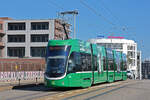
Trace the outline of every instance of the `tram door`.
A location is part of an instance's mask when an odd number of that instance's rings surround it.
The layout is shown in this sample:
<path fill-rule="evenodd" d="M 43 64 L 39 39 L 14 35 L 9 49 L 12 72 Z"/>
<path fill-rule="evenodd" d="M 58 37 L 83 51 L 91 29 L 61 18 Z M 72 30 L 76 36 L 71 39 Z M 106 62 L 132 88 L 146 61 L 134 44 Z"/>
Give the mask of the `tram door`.
<path fill-rule="evenodd" d="M 92 74 L 92 84 L 94 84 L 94 69 L 93 71 L 94 67 L 94 63 L 93 54 L 93 48 L 92 44 L 90 44 L 91 50 L 91 66 L 92 70 L 91 68 Z"/>
<path fill-rule="evenodd" d="M 109 48 L 106 49 L 107 59 L 107 81 L 109 82 L 113 82 L 114 80 L 114 66 L 113 57 L 113 53 L 111 49 Z"/>
<path fill-rule="evenodd" d="M 81 84 L 81 78 L 80 80 L 81 76 L 81 73 L 79 72 L 83 71 L 81 69 L 80 54 L 81 53 L 76 52 L 72 52 L 69 58 L 68 65 L 68 75 L 69 85 L 72 87 L 80 86 Z"/>
<path fill-rule="evenodd" d="M 97 83 L 98 83 L 99 79 L 98 66 L 97 53 L 97 49 L 96 45 L 92 44 L 94 45 L 91 45 L 91 54 L 92 68 L 92 77 L 93 81 L 92 79 L 92 84 Z"/>
<path fill-rule="evenodd" d="M 82 86 L 89 87 L 87 86 L 91 86 L 92 80 L 92 73 L 91 69 L 92 71 L 91 60 L 91 54 L 85 53 L 81 53 L 81 64 L 82 68 L 81 66 L 82 72 L 81 76 L 82 78 Z"/>
<path fill-rule="evenodd" d="M 93 63 L 94 61 L 93 66 L 94 79 L 94 83 L 98 83 L 99 82 L 99 78 L 98 67 L 97 56 L 93 56 Z"/>

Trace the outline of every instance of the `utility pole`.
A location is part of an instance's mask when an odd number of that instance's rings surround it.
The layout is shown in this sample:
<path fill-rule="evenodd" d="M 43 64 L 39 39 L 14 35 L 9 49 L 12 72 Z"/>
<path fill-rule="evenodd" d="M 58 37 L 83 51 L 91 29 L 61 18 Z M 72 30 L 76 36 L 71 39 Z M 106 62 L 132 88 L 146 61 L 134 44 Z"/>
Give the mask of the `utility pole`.
<path fill-rule="evenodd" d="M 76 39 L 76 14 L 73 14 L 74 18 L 74 39 Z"/>
<path fill-rule="evenodd" d="M 74 33 L 73 31 L 74 35 L 73 33 L 73 38 L 76 39 L 76 16 L 78 15 L 78 11 L 76 10 L 72 11 L 67 11 L 59 13 L 64 17 L 64 15 L 70 14 L 73 15 L 74 19 Z"/>
<path fill-rule="evenodd" d="M 141 59 L 141 50 L 140 53 L 140 59 L 139 57 L 140 65 L 140 80 L 142 80 L 142 72 Z"/>

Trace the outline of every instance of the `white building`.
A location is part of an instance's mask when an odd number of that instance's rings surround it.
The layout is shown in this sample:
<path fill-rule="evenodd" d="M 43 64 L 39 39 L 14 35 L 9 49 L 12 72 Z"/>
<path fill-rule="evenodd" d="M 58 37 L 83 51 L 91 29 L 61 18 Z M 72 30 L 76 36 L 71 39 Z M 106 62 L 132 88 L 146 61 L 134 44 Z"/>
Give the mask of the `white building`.
<path fill-rule="evenodd" d="M 53 39 L 59 39 L 61 40 L 66 38 L 66 36 L 63 25 L 62 26 L 62 21 L 58 19 L 49 19 L 31 20 L 15 20 L 11 19 L 13 20 L 4 20 L 4 31 L 5 35 L 3 38 L 4 44 L 3 56 L 4 58 L 17 57 L 44 57 L 48 40 Z M 70 30 L 69 29 L 70 25 L 69 24 L 65 24 L 67 34 L 69 34 Z"/>
<path fill-rule="evenodd" d="M 136 43 L 132 40 L 123 39 L 122 37 L 122 39 L 118 38 L 102 38 L 98 39 L 92 39 L 88 40 L 89 42 L 98 44 L 99 45 L 109 48 L 116 49 L 118 51 L 120 51 L 126 54 L 127 54 L 128 58 L 129 56 L 128 63 L 128 70 L 130 70 L 134 71 L 135 75 L 136 78 L 137 76 L 137 43 Z"/>

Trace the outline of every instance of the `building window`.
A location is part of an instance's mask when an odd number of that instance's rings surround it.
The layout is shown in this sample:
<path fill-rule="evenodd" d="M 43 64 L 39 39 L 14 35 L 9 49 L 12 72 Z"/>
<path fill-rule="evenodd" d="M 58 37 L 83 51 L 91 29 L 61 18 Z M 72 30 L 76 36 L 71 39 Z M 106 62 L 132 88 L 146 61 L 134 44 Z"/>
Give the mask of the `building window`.
<path fill-rule="evenodd" d="M 46 47 L 31 47 L 31 56 L 34 57 L 45 57 L 46 53 Z"/>
<path fill-rule="evenodd" d="M 48 30 L 49 28 L 49 22 L 32 22 L 31 25 L 31 30 Z"/>
<path fill-rule="evenodd" d="M 106 44 L 104 43 L 97 43 L 98 45 L 106 47 Z"/>
<path fill-rule="evenodd" d="M 135 52 L 129 51 L 128 52 L 128 57 L 131 58 L 135 58 Z"/>
<path fill-rule="evenodd" d="M 112 49 L 123 49 L 123 47 L 121 43 L 114 43 L 116 44 L 112 44 Z"/>
<path fill-rule="evenodd" d="M 25 42 L 25 35 L 8 35 L 8 42 Z"/>
<path fill-rule="evenodd" d="M 25 24 L 26 23 L 8 23 L 8 30 L 25 30 L 26 29 Z"/>
<path fill-rule="evenodd" d="M 8 56 L 13 57 L 24 57 L 25 55 L 25 47 L 8 47 L 8 53 L 7 51 L 8 55 Z"/>
<path fill-rule="evenodd" d="M 2 28 L 2 24 L 0 24 L 0 30 L 2 30 L 3 26 Z"/>
<path fill-rule="evenodd" d="M 123 49 L 123 45 L 120 43 L 99 43 L 97 44 L 103 46 L 107 48 L 118 49 Z"/>
<path fill-rule="evenodd" d="M 140 60 L 140 56 L 138 54 L 137 59 L 138 60 Z"/>
<path fill-rule="evenodd" d="M 39 35 L 31 35 L 31 42 L 48 42 L 48 34 L 41 34 Z"/>
<path fill-rule="evenodd" d="M 128 50 L 135 50 L 135 46 L 128 46 Z"/>
<path fill-rule="evenodd" d="M 132 61 L 131 66 L 135 66 L 135 60 L 133 58 Z"/>

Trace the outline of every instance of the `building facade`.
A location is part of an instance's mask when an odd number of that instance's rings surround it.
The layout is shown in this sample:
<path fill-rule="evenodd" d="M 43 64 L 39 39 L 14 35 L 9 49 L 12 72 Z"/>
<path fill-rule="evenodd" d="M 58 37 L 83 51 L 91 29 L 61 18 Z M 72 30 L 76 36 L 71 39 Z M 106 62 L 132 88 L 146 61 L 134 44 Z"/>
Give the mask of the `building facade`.
<path fill-rule="evenodd" d="M 123 39 L 117 38 L 101 38 L 99 39 L 92 39 L 88 40 L 89 42 L 98 44 L 99 45 L 109 48 L 116 49 L 118 51 L 122 52 L 126 54 L 128 59 L 127 58 L 128 64 L 128 68 L 126 69 L 131 70 L 134 72 L 136 78 L 137 76 L 138 78 L 138 74 L 137 70 L 138 72 L 137 68 L 138 70 L 137 65 L 137 43 L 136 43 L 132 40 Z"/>
<path fill-rule="evenodd" d="M 70 29 L 70 25 L 66 23 L 64 27 L 63 24 L 65 23 L 61 21 L 63 20 L 55 19 L 41 19 L 39 20 L 4 20 L 3 30 L 5 34 L 5 35 L 3 38 L 5 44 L 4 47 L 4 53 L 3 57 L 8 58 L 16 57 L 23 58 L 30 58 L 34 57 L 35 58 L 40 57 L 44 57 L 46 52 L 46 48 L 48 41 L 49 40 L 53 39 L 57 39 L 61 40 L 66 39 L 66 34 L 69 35 Z M 65 30 L 64 28 L 65 26 Z"/>
<path fill-rule="evenodd" d="M 150 79 L 150 60 L 146 60 L 142 62 L 142 78 L 145 79 Z"/>
<path fill-rule="evenodd" d="M 5 35 L 4 28 L 4 20 L 11 20 L 11 18 L 5 17 L 0 17 L 0 57 L 3 57 L 4 55 L 4 46 L 5 48 L 4 40 L 3 39 Z"/>
<path fill-rule="evenodd" d="M 2 37 L 6 34 L 3 32 L 3 21 L 4 20 L 0 19 L 0 57 L 4 56 L 2 55 L 3 53 L 4 43 L 2 39 L 4 38 Z"/>

